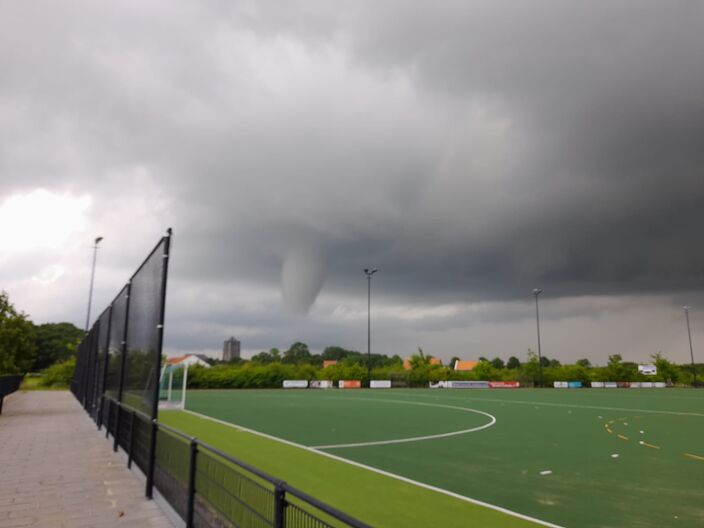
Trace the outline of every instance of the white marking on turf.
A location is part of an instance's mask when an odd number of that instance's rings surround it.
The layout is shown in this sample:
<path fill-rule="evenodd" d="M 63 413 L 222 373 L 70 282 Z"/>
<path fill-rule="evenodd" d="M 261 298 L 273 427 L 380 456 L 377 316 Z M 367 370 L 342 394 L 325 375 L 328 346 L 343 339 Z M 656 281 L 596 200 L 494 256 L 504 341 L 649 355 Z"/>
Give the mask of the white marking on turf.
<path fill-rule="evenodd" d="M 387 440 L 354 443 L 308 446 L 314 449 L 354 448 L 359 447 L 405 443 L 443 438 L 466 434 L 482 430 L 493 426 L 496 422 L 496 418 L 492 415 L 488 413 L 474 409 L 456 406 L 440 404 L 435 404 L 420 402 L 411 402 L 402 400 L 398 400 L 378 398 L 357 398 L 357 400 L 375 401 L 379 401 L 410 405 L 425 406 L 445 408 L 484 415 L 490 419 L 488 423 L 472 428 L 452 432 L 421 436 Z"/>
<path fill-rule="evenodd" d="M 615 411 L 639 412 L 657 414 L 662 414 L 682 416 L 687 416 L 704 417 L 704 413 L 687 412 L 656 410 L 612 407 L 587 405 L 567 404 L 544 402 L 505 400 L 494 398 L 488 398 L 480 397 L 473 399 L 464 398 L 449 396 L 445 396 L 445 399 L 449 399 L 473 403 L 488 402 L 502 402 L 523 405 L 534 405 L 538 403 L 542 406 L 560 407 Z M 422 393 L 417 396 L 424 396 Z"/>
<path fill-rule="evenodd" d="M 244 431 L 275 441 L 301 449 L 347 464 L 357 467 L 425 489 L 443 494 L 460 500 L 481 506 L 518 518 L 533 522 L 551 528 L 564 528 L 564 527 L 523 514 L 498 506 L 475 499 L 447 490 L 407 478 L 400 475 L 383 470 L 357 462 L 323 451 L 264 433 L 189 410 L 183 410 L 183 412 L 229 427 L 239 430 Z"/>
<path fill-rule="evenodd" d="M 544 475 L 543 476 L 552 474 L 552 471 L 550 470 L 543 470 L 545 471 L 540 471 L 540 475 Z"/>

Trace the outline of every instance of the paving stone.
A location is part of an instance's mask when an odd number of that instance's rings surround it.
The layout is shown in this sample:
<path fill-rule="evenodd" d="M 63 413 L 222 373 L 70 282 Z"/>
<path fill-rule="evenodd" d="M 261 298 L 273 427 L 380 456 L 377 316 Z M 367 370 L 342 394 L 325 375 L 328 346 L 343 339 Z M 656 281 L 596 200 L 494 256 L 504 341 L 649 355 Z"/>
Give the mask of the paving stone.
<path fill-rule="evenodd" d="M 144 498 L 144 480 L 126 468 L 123 458 L 112 451 L 113 439 L 105 440 L 104 432 L 100 432 L 81 406 L 68 391 L 32 391 L 16 393 L 5 399 L 3 413 L 0 417 L 0 528 L 95 528 L 129 527 L 174 528 L 157 504 Z"/>

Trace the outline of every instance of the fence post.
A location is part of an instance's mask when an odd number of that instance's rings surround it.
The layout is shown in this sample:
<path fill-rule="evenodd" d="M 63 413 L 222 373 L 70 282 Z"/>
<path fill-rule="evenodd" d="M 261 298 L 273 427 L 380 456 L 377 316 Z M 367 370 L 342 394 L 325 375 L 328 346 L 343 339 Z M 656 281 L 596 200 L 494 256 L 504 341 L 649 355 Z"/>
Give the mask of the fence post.
<path fill-rule="evenodd" d="M 131 414 L 130 429 L 130 435 L 128 453 L 128 459 L 127 468 L 131 469 L 133 454 L 134 445 L 135 429 L 136 411 L 133 410 Z"/>
<path fill-rule="evenodd" d="M 106 429 L 105 438 L 107 439 L 109 435 L 110 429 L 111 412 L 112 408 L 112 401 L 108 399 L 108 405 L 106 422 Z"/>
<path fill-rule="evenodd" d="M 122 406 L 119 402 L 117 408 L 117 413 L 115 422 L 115 429 L 113 433 L 114 442 L 113 443 L 113 451 L 116 452 L 118 451 L 118 444 L 120 433 L 120 429 L 121 415 L 123 411 Z"/>
<path fill-rule="evenodd" d="M 153 485 L 155 468 L 156 458 L 156 448 L 158 427 L 157 420 L 153 419 L 151 425 L 151 434 L 149 455 L 148 464 L 148 469 L 146 477 L 146 486 L 145 495 L 147 499 L 153 499 Z"/>
<path fill-rule="evenodd" d="M 190 444 L 189 480 L 188 483 L 188 500 L 187 505 L 186 528 L 193 528 L 194 524 L 195 489 L 196 475 L 196 468 L 198 448 L 197 440 L 192 437 Z"/>
<path fill-rule="evenodd" d="M 100 395 L 100 405 L 98 413 L 97 424 L 98 431 L 100 431 L 102 426 L 103 417 L 104 403 L 104 395 Z"/>
<path fill-rule="evenodd" d="M 286 504 L 284 482 L 280 482 L 275 485 L 274 496 L 274 528 L 284 528 L 285 524 L 285 510 Z"/>

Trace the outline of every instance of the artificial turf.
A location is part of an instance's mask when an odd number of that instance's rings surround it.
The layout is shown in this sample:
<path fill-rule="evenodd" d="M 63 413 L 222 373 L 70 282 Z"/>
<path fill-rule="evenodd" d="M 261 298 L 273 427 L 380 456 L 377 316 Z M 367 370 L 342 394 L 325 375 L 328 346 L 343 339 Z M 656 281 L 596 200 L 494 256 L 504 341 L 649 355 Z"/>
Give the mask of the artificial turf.
<path fill-rule="evenodd" d="M 681 390 L 523 390 L 511 390 L 213 391 L 192 391 L 188 393 L 187 409 L 307 446 L 315 446 L 389 440 L 446 433 L 486 425 L 488 417 L 454 408 L 469 408 L 495 415 L 497 422 L 487 429 L 455 436 L 413 442 L 346 448 L 325 448 L 328 453 L 560 525 L 594 527 L 621 526 L 704 526 L 704 392 Z M 499 526 L 524 525 L 525 521 L 326 458 L 316 454 L 183 413 L 161 413 L 162 420 L 227 451 L 375 526 Z"/>

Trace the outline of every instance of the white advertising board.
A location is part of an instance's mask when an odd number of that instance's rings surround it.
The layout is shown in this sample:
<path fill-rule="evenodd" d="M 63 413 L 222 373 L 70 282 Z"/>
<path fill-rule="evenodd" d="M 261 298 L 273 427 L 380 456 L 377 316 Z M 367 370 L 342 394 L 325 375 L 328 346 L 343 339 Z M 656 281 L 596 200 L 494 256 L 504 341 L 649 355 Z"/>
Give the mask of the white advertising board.
<path fill-rule="evenodd" d="M 489 388 L 489 381 L 468 381 L 461 380 L 457 381 L 446 381 L 446 388 L 457 389 L 462 389 Z"/>
<path fill-rule="evenodd" d="M 370 388 L 391 388 L 391 380 L 370 380 Z"/>
<path fill-rule="evenodd" d="M 568 388 L 568 382 L 564 381 L 554 381 L 554 388 Z"/>
<path fill-rule="evenodd" d="M 604 382 L 600 382 L 594 381 L 592 382 L 591 383 L 591 387 L 594 388 L 604 388 Z"/>
<path fill-rule="evenodd" d="M 666 387 L 666 383 L 664 382 L 654 382 L 653 385 L 654 388 L 664 388 Z"/>
<path fill-rule="evenodd" d="M 606 381 L 608 382 L 604 382 L 604 388 L 618 388 L 618 386 L 617 382 Z"/>
<path fill-rule="evenodd" d="M 330 380 L 311 380 L 309 384 L 309 388 L 316 389 L 324 389 L 333 388 L 333 382 Z"/>
<path fill-rule="evenodd" d="M 308 381 L 306 380 L 284 380 L 283 383 L 283 388 L 307 388 L 308 386 Z"/>

